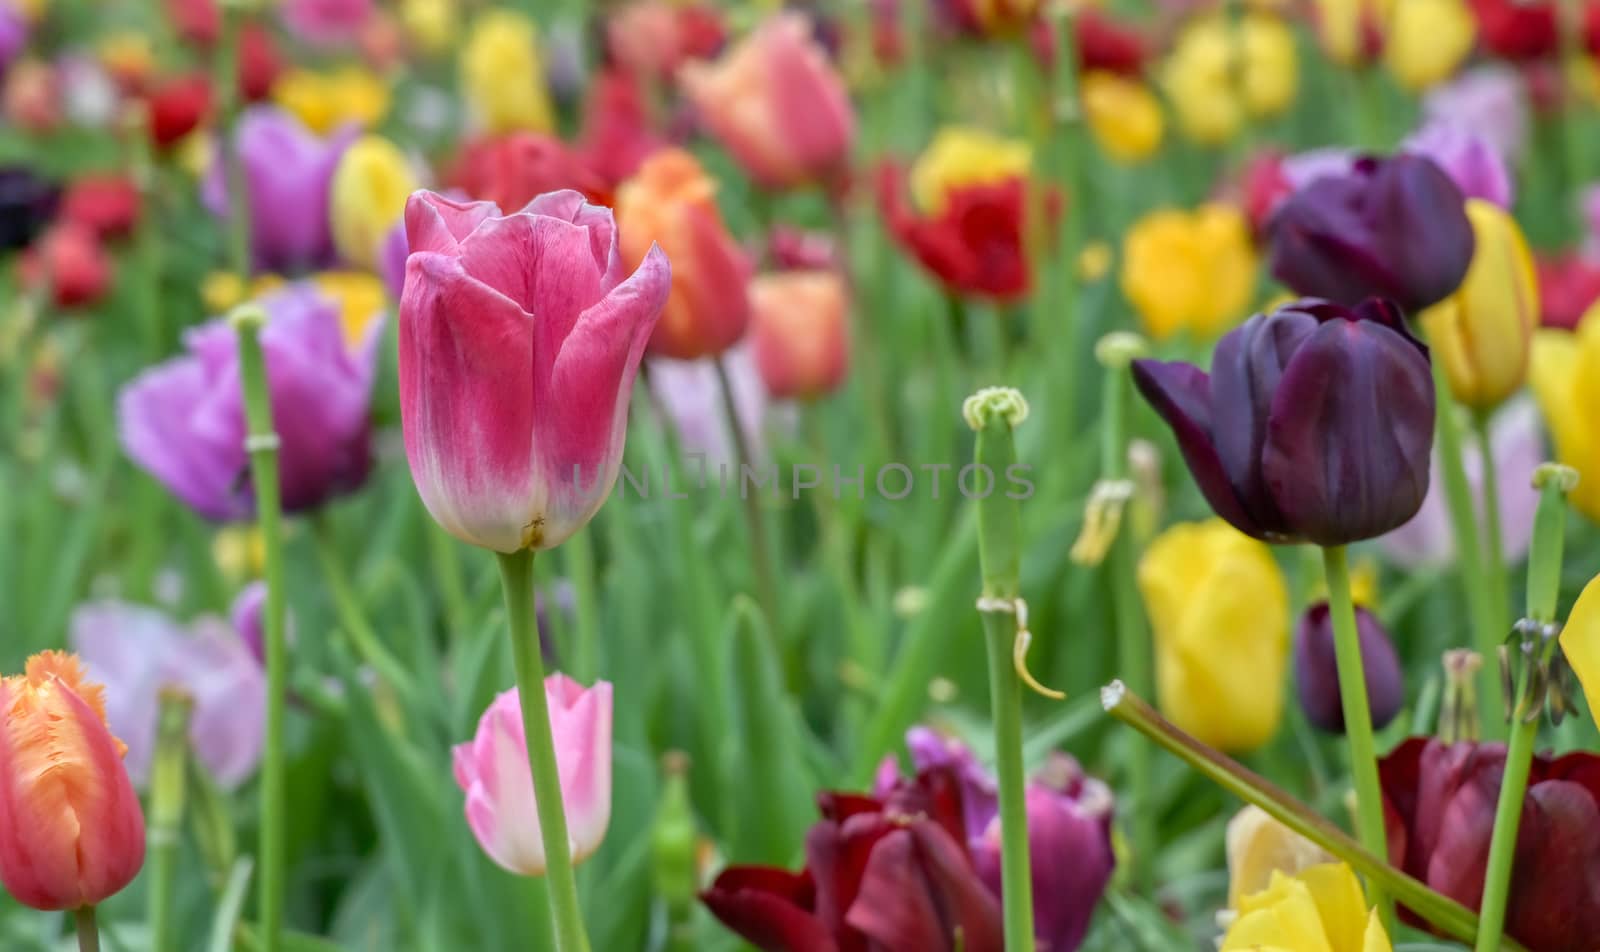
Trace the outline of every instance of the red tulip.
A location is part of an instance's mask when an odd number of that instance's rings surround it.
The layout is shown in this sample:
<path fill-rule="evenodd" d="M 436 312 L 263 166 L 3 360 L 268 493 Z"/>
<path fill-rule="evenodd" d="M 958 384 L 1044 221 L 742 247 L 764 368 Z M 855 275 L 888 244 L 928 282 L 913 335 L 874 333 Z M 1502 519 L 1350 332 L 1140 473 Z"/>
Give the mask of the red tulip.
<path fill-rule="evenodd" d="M 1519 61 L 1554 58 L 1560 51 L 1561 13 L 1555 0 L 1471 0 L 1471 5 L 1477 17 L 1483 45 L 1492 53 L 1506 59 Z M 1600 4 L 1588 0 L 1584 4 L 1581 41 L 1591 55 L 1600 53 Z"/>
<path fill-rule="evenodd" d="M 216 0 L 166 0 L 167 17 L 182 39 L 189 43 L 203 47 L 209 47 L 219 39 L 221 28 L 221 14 Z"/>
<path fill-rule="evenodd" d="M 1241 202 L 1254 237 L 1260 242 L 1268 235 L 1271 218 L 1283 201 L 1293 193 L 1294 188 L 1283 168 L 1285 156 L 1276 150 L 1265 149 L 1251 157 L 1241 172 L 1238 187 L 1242 193 Z"/>
<path fill-rule="evenodd" d="M 823 793 L 817 799 L 822 818 L 805 837 L 806 867 L 798 873 L 770 867 L 740 866 L 727 868 L 700 898 L 727 927 L 766 952 L 1003 952 L 1004 940 L 998 903 L 977 874 L 965 844 L 960 783 L 952 767 L 922 770 L 913 781 L 901 781 L 882 799 L 861 794 Z"/>
<path fill-rule="evenodd" d="M 769 393 L 776 398 L 816 399 L 836 389 L 844 378 L 848 364 L 849 342 L 848 314 L 849 294 L 843 277 L 832 270 L 797 270 L 759 276 L 750 284 L 751 336 L 756 364 Z"/>
<path fill-rule="evenodd" d="M 1543 258 L 1536 261 L 1541 309 L 1541 322 L 1544 326 L 1575 330 L 1583 316 L 1596 301 L 1600 301 L 1600 264 L 1575 253 L 1560 256 Z"/>
<path fill-rule="evenodd" d="M 639 81 L 627 72 L 608 68 L 596 75 L 586 104 L 580 148 L 585 163 L 605 184 L 608 189 L 615 189 L 621 182 L 635 174 L 646 158 L 663 146 L 663 140 L 653 130 L 649 113 Z"/>
<path fill-rule="evenodd" d="M 772 17 L 714 64 L 690 63 L 678 75 L 701 120 L 757 183 L 769 189 L 833 179 L 846 165 L 854 137 L 854 112 L 843 81 L 812 37 L 808 21 L 801 15 L 790 14 Z"/>
<path fill-rule="evenodd" d="M 149 94 L 148 100 L 151 136 L 158 147 L 167 147 L 182 139 L 201 125 L 211 108 L 211 91 L 209 78 L 203 73 L 191 73 L 171 78 L 157 85 Z"/>
<path fill-rule="evenodd" d="M 25 674 L 0 679 L 0 883 L 15 900 L 40 910 L 65 910 L 98 904 L 123 889 L 139 872 L 145 855 L 145 832 L 142 811 L 122 759 L 126 747 L 108 730 L 102 686 L 85 681 L 83 667 L 73 655 L 47 651 L 28 660 Z"/>
<path fill-rule="evenodd" d="M 1534 758 L 1522 812 L 1506 914 L 1506 932 L 1533 952 L 1593 952 L 1600 929 L 1600 756 L 1579 751 L 1556 759 L 1541 755 Z M 1502 744 L 1463 742 L 1449 745 L 1431 738 L 1411 738 L 1380 762 L 1391 859 L 1432 888 L 1476 910 L 1481 902 L 1488 854 L 1506 754 Z"/>
<path fill-rule="evenodd" d="M 283 69 L 283 61 L 270 31 L 257 24 L 246 24 L 240 32 L 238 55 L 238 90 L 244 102 L 253 103 L 266 100 Z"/>
<path fill-rule="evenodd" d="M 102 238 L 120 237 L 129 234 L 138 219 L 141 203 L 138 188 L 128 176 L 115 174 L 97 174 L 82 177 L 68 186 L 63 198 L 62 216 L 65 220 L 82 226 Z"/>
<path fill-rule="evenodd" d="M 24 253 L 19 263 L 19 274 L 23 283 L 29 287 L 44 283 L 50 288 L 55 307 L 70 309 L 93 304 L 101 298 L 109 286 L 112 275 L 111 263 L 94 232 L 83 226 L 69 221 L 57 224 Z"/>
<path fill-rule="evenodd" d="M 904 169 L 892 164 L 883 165 L 877 175 L 879 203 L 894 237 L 951 291 L 982 295 L 1008 301 L 1025 295 L 1031 283 L 1023 239 L 1025 182 L 1017 177 L 999 183 L 970 185 L 951 189 L 942 213 L 926 217 L 917 214 L 908 201 Z"/>
<path fill-rule="evenodd" d="M 610 204 L 609 189 L 572 149 L 559 139 L 534 132 L 513 132 L 499 136 L 483 138 L 464 144 L 448 180 L 475 199 L 493 202 L 503 208 L 521 208 L 540 194 L 567 189 L 578 190 L 596 204 Z"/>

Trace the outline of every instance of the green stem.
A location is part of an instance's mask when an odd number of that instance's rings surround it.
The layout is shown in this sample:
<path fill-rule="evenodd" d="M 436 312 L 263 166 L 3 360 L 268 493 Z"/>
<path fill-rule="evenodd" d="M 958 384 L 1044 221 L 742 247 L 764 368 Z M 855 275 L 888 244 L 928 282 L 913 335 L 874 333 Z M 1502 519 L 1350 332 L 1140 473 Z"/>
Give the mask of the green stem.
<path fill-rule="evenodd" d="M 987 646 L 1002 842 L 1002 899 L 1006 949 L 1015 952 L 1034 952 L 1034 940 L 1030 851 L 1022 745 L 1021 689 L 1014 649 L 1026 619 L 1020 588 L 1021 536 L 1020 501 L 1001 493 L 992 493 L 977 502 L 982 597 L 978 603 Z M 993 473 L 1006 473 L 1016 460 L 1013 430 L 1027 416 L 1027 405 L 1018 391 L 997 388 L 980 392 L 967 400 L 962 413 L 977 432 L 975 463 Z"/>
<path fill-rule="evenodd" d="M 1536 478 L 1541 491 L 1530 552 L 1527 617 L 1536 630 L 1519 636 L 1530 640 L 1533 650 L 1519 660 L 1521 664 L 1512 711 L 1513 726 L 1504 770 L 1486 868 L 1476 952 L 1493 952 L 1500 946 L 1520 824 L 1544 697 L 1533 697 L 1533 672 L 1545 663 L 1547 647 L 1542 630 L 1554 625 L 1564 545 L 1565 489 L 1561 476 L 1543 471 Z"/>
<path fill-rule="evenodd" d="M 1482 522 L 1485 532 L 1485 545 L 1483 557 L 1484 577 L 1488 601 L 1492 609 L 1491 618 L 1499 619 L 1502 625 L 1509 614 L 1507 577 L 1500 512 L 1498 476 L 1488 412 L 1474 415 L 1474 424 L 1480 457 L 1481 475 Z"/>
<path fill-rule="evenodd" d="M 1469 942 L 1478 930 L 1478 918 L 1471 910 L 1387 863 L 1382 855 L 1371 852 L 1326 818 L 1266 779 L 1195 739 L 1170 723 L 1118 680 L 1101 690 L 1102 706 L 1114 717 L 1132 727 L 1230 793 L 1260 808 L 1293 831 L 1345 862 L 1371 882 L 1381 882 L 1385 891 L 1446 936 Z M 1507 940 L 1500 952 L 1523 952 L 1521 945 Z"/>
<path fill-rule="evenodd" d="M 580 912 L 568 831 L 546 694 L 535 612 L 534 550 L 523 550 L 513 554 L 498 554 L 526 741 L 545 856 L 549 903 L 554 924 L 557 952 L 588 952 L 589 944 Z"/>
<path fill-rule="evenodd" d="M 1442 363 L 1436 360 L 1433 364 L 1436 400 L 1436 434 L 1442 470 L 1445 497 L 1452 524 L 1459 571 L 1472 624 L 1475 650 L 1487 660 L 1495 658 L 1503 626 L 1495 618 L 1487 587 L 1484 583 L 1483 554 L 1470 485 L 1465 472 L 1463 443 L 1459 420 Z M 1492 665 L 1486 664 L 1481 672 L 1478 696 L 1484 698 L 1497 696 L 1501 689 Z M 1504 726 L 1498 717 L 1486 717 L 1483 726 L 1484 739 L 1495 740 L 1504 738 Z"/>
<path fill-rule="evenodd" d="M 341 628 L 359 657 L 391 685 L 408 705 L 417 698 L 417 686 L 409 671 L 382 642 L 365 616 L 337 549 L 331 522 L 324 516 L 318 516 L 314 528 L 315 544 L 323 579 L 334 604 Z"/>
<path fill-rule="evenodd" d="M 1357 805 L 1356 825 L 1360 842 L 1377 856 L 1387 856 L 1387 843 L 1382 800 L 1364 668 L 1350 587 L 1344 546 L 1330 546 L 1323 549 L 1331 619 L 1333 624 L 1338 677 Z M 1389 934 L 1394 935 L 1393 907 L 1377 881 L 1369 882 L 1372 903 L 1379 908 Z"/>
<path fill-rule="evenodd" d="M 80 952 L 99 952 L 100 947 L 98 926 L 94 906 L 83 906 L 73 910 L 73 917 L 78 945 Z"/>
<path fill-rule="evenodd" d="M 751 546 L 757 598 L 773 638 L 781 640 L 782 634 L 778 595 L 765 519 L 758 492 L 744 492 L 743 475 L 745 467 L 753 462 L 738 410 L 736 398 L 723 357 L 719 356 L 714 362 L 722 405 L 735 453 L 736 471 L 733 482 L 743 505 Z"/>
<path fill-rule="evenodd" d="M 227 195 L 226 246 L 229 268 L 242 279 L 248 279 L 251 269 L 249 209 L 241 157 L 234 137 L 238 107 L 237 74 L 239 58 L 239 40 L 245 0 L 222 0 L 221 5 L 221 35 L 214 62 L 213 88 L 217 99 L 217 120 L 215 128 Z"/>
<path fill-rule="evenodd" d="M 173 949 L 172 914 L 178 846 L 185 807 L 189 717 L 193 705 L 187 696 L 164 691 L 160 699 L 157 740 L 152 762 L 150 790 L 150 820 L 147 833 L 150 880 L 148 905 L 150 949 L 157 950 Z"/>
<path fill-rule="evenodd" d="M 285 628 L 286 615 L 281 528 L 278 438 L 274 430 L 265 361 L 258 334 L 267 316 L 256 306 L 237 309 L 230 318 L 238 335 L 239 362 L 248 424 L 247 448 L 251 459 L 251 481 L 256 501 L 258 525 L 264 548 L 264 573 L 268 592 L 264 614 L 267 672 L 267 705 L 263 763 L 260 788 L 261 801 L 259 906 L 258 913 L 263 952 L 280 952 L 286 889 L 285 839 L 287 830 L 286 763 L 284 744 L 288 662 Z"/>
<path fill-rule="evenodd" d="M 599 676 L 599 618 L 596 570 L 593 546 L 593 529 L 587 526 L 568 539 L 563 548 L 568 576 L 573 585 L 575 608 L 575 649 L 573 653 L 572 668 L 574 675 L 580 682 L 589 683 Z"/>

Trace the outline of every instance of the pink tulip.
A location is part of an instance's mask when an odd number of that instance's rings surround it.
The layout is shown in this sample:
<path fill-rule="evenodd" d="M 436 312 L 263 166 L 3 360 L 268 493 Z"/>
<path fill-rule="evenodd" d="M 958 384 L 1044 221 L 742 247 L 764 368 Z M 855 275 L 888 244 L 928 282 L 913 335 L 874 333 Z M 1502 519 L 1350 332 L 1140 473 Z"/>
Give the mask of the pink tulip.
<path fill-rule="evenodd" d="M 846 164 L 854 137 L 854 116 L 844 83 L 812 36 L 808 22 L 798 14 L 774 16 L 714 64 L 690 62 L 680 70 L 679 79 L 699 113 L 702 122 L 761 186 L 779 188 L 832 178 Z"/>
<path fill-rule="evenodd" d="M 617 476 L 624 440 L 628 400 L 644 350 L 668 296 L 672 277 L 665 254 L 653 246 L 630 277 L 625 277 L 612 214 L 569 190 L 542 195 L 517 214 L 503 216 L 492 202 L 461 203 L 421 190 L 406 205 L 408 259 L 400 308 L 399 373 L 404 441 L 411 472 L 425 506 L 440 525 L 461 540 L 505 553 L 556 546 L 584 525 L 608 496 Z"/>
<path fill-rule="evenodd" d="M 751 339 L 758 368 L 769 392 L 776 398 L 813 400 L 832 392 L 842 383 L 848 366 L 849 334 L 848 322 L 849 294 L 843 277 L 833 270 L 794 270 L 763 275 L 752 280 L 749 291 L 751 304 Z"/>
<path fill-rule="evenodd" d="M 546 862 L 517 689 L 500 693 L 481 718 L 474 739 L 453 748 L 454 777 L 466 795 L 465 811 L 471 829 L 490 858 L 510 872 L 532 876 L 544 874 Z M 573 860 L 579 862 L 596 852 L 605 837 L 611 810 L 612 684 L 601 680 L 588 690 L 563 674 L 551 674 L 544 682 Z"/>

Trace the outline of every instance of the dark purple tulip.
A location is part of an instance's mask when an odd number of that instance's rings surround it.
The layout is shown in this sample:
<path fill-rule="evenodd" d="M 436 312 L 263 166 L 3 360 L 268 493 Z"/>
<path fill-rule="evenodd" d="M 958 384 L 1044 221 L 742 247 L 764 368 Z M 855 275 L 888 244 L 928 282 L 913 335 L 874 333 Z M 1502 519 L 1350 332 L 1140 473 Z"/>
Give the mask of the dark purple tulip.
<path fill-rule="evenodd" d="M 25 167 L 0 167 L 0 252 L 26 247 L 43 229 L 55 212 L 59 197 L 59 188 Z"/>
<path fill-rule="evenodd" d="M 1475 242 L 1460 189 L 1435 163 L 1421 156 L 1403 154 L 1390 158 L 1358 158 L 1347 173 L 1318 177 L 1286 199 L 1273 218 L 1270 230 L 1272 274 L 1298 294 L 1325 298 L 1351 307 L 1371 295 L 1392 299 L 1411 315 L 1446 298 L 1460 286 L 1472 257 Z"/>
<path fill-rule="evenodd" d="M 1301 705 L 1309 721 L 1319 729 L 1332 733 L 1344 733 L 1345 722 L 1339 689 L 1333 626 L 1327 601 L 1311 605 L 1302 617 L 1296 630 L 1293 649 L 1295 679 Z M 1382 729 L 1399 713 L 1404 701 L 1404 686 L 1401 666 L 1388 634 L 1376 617 L 1359 605 L 1355 613 L 1364 670 L 1370 715 L 1374 729 Z"/>
<path fill-rule="evenodd" d="M 1216 513 L 1248 535 L 1271 542 L 1308 541 L 1328 547 L 1375 537 L 1403 524 L 1419 510 L 1428 486 L 1435 401 L 1427 349 L 1411 335 L 1393 304 L 1373 298 L 1354 309 L 1306 298 L 1253 317 L 1218 341 L 1210 374 L 1188 363 L 1141 360 L 1133 364 L 1134 379 L 1143 396 L 1171 427 L 1191 473 Z"/>
<path fill-rule="evenodd" d="M 369 405 L 382 324 L 374 321 L 361 342 L 346 343 L 337 307 L 308 284 L 293 284 L 259 300 L 269 316 L 261 332 L 279 451 L 282 500 L 286 512 L 305 511 L 361 486 L 369 470 Z M 188 353 L 144 371 L 121 390 L 117 404 L 121 442 L 130 457 L 204 518 L 220 521 L 247 519 L 254 511 L 245 445 L 246 427 L 234 330 L 220 319 L 192 329 L 185 338 Z"/>
<path fill-rule="evenodd" d="M 241 115 L 234 139 L 244 174 L 254 263 L 258 269 L 293 273 L 325 266 L 335 261 L 329 214 L 330 183 L 339 158 L 360 131 L 352 126 L 322 140 L 305 128 L 296 118 L 272 106 L 255 106 Z M 215 216 L 225 217 L 228 204 L 222 165 L 214 159 L 202 185 L 202 201 Z"/>

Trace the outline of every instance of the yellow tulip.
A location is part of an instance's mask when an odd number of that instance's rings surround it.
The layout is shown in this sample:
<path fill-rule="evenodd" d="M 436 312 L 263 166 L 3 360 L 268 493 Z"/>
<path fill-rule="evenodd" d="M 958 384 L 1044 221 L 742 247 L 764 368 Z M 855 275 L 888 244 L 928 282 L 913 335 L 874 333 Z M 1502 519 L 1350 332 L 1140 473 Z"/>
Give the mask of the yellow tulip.
<path fill-rule="evenodd" d="M 1573 608 L 1560 636 L 1560 645 L 1563 653 L 1583 687 L 1591 718 L 1600 721 L 1600 575 L 1587 584 Z"/>
<path fill-rule="evenodd" d="M 1314 0 L 1314 12 L 1323 49 L 1331 60 L 1346 67 L 1361 65 L 1376 52 L 1371 46 L 1371 40 L 1379 37 L 1384 24 L 1389 22 L 1394 0 Z"/>
<path fill-rule="evenodd" d="M 463 95 L 486 131 L 493 133 L 521 130 L 545 132 L 552 129 L 553 115 L 539 54 L 537 30 L 533 21 L 523 14 L 503 8 L 492 8 L 478 15 L 473 23 L 461 55 L 460 79 Z"/>
<path fill-rule="evenodd" d="M 909 175 L 909 184 L 913 199 L 920 211 L 933 217 L 944 212 L 950 191 L 963 187 L 1000 184 L 1014 178 L 1028 176 L 1031 165 L 1031 150 L 1027 143 L 999 137 L 980 129 L 958 126 L 948 126 L 941 129 L 912 166 Z"/>
<path fill-rule="evenodd" d="M 450 49 L 455 42 L 458 31 L 458 12 L 455 0 L 400 0 L 399 9 L 400 22 L 412 44 L 427 55 L 438 55 Z"/>
<path fill-rule="evenodd" d="M 1292 875 L 1274 871 L 1267 889 L 1243 898 L 1238 907 L 1239 915 L 1226 933 L 1219 952 L 1392 952 L 1392 946 L 1376 909 L 1369 909 L 1356 876 L 1346 864 L 1330 863 L 1314 866 Z"/>
<path fill-rule="evenodd" d="M 1245 898 L 1269 888 L 1274 873 L 1293 875 L 1313 866 L 1330 862 L 1334 859 L 1320 847 L 1296 833 L 1255 805 L 1247 805 L 1230 820 L 1225 831 L 1226 858 L 1229 875 L 1229 909 L 1238 909 Z"/>
<path fill-rule="evenodd" d="M 1389 20 L 1384 53 L 1385 65 L 1402 87 L 1414 92 L 1422 91 L 1451 77 L 1474 48 L 1477 34 L 1476 21 L 1465 0 L 1407 0 L 1396 5 Z"/>
<path fill-rule="evenodd" d="M 1146 332 L 1159 341 L 1185 330 L 1202 337 L 1212 337 L 1247 315 L 1257 278 L 1257 263 L 1247 220 L 1237 208 L 1227 204 L 1207 203 L 1192 211 L 1169 209 L 1154 211 L 1135 223 L 1126 234 L 1121 274 L 1121 289 L 1140 315 Z"/>
<path fill-rule="evenodd" d="M 1254 117 L 1268 118 L 1281 114 L 1292 105 L 1298 90 L 1297 50 L 1293 32 L 1279 16 L 1251 14 L 1244 17 L 1240 26 L 1243 51 L 1243 93 L 1246 111 Z"/>
<path fill-rule="evenodd" d="M 1558 461 L 1579 471 L 1578 485 L 1567 495 L 1571 503 L 1592 520 L 1600 521 L 1600 431 L 1593 422 L 1600 417 L 1600 305 L 1586 312 L 1575 332 L 1542 329 L 1535 334 L 1529 379 L 1551 433 Z"/>
<path fill-rule="evenodd" d="M 1218 518 L 1201 523 L 1183 523 L 1171 527 L 1154 540 L 1139 563 L 1138 580 L 1154 633 L 1158 706 L 1172 722 L 1205 743 L 1226 751 L 1243 752 L 1259 747 L 1274 736 L 1283 711 L 1283 684 L 1289 649 L 1289 604 L 1286 584 L 1268 546 L 1239 532 Z"/>
<path fill-rule="evenodd" d="M 1469 199 L 1465 208 L 1475 236 L 1475 251 L 1461 287 L 1449 298 L 1420 315 L 1435 359 L 1443 363 L 1453 396 L 1468 406 L 1486 410 L 1499 404 L 1521 387 L 1527 377 L 1532 335 L 1539 319 L 1538 287 L 1531 254 L 1516 221 L 1498 205 L 1479 199 Z"/>
<path fill-rule="evenodd" d="M 319 291 L 334 302 L 338 308 L 343 335 L 348 346 L 354 348 L 366 340 L 373 323 L 385 312 L 387 301 L 386 288 L 380 279 L 368 272 L 340 270 L 319 272 L 312 279 Z"/>
<path fill-rule="evenodd" d="M 323 135 L 346 123 L 355 123 L 369 129 L 379 123 L 389 111 L 390 93 L 386 82 L 371 71 L 355 65 L 347 65 L 325 72 L 317 72 L 305 69 L 289 69 L 273 83 L 272 98 L 277 104 L 294 115 L 311 131 Z"/>
<path fill-rule="evenodd" d="M 365 135 L 351 145 L 340 158 L 330 185 L 330 217 L 335 246 L 345 260 L 369 269 L 374 267 L 380 247 L 388 232 L 403 214 L 407 198 L 419 186 L 407 156 L 391 141 L 375 135 Z"/>
<path fill-rule="evenodd" d="M 1140 81 L 1105 71 L 1091 71 L 1083 77 L 1081 95 L 1090 131 L 1100 148 L 1113 158 L 1125 162 L 1136 162 L 1148 157 L 1159 148 L 1163 136 L 1164 122 L 1160 104 L 1148 87 Z"/>
<path fill-rule="evenodd" d="M 1247 117 L 1267 118 L 1282 112 L 1292 103 L 1298 88 L 1297 55 L 1292 31 L 1279 17 L 1262 13 L 1247 13 L 1237 24 L 1222 16 L 1203 16 L 1191 21 L 1179 37 L 1161 71 L 1161 80 L 1184 136 L 1203 145 L 1220 145 L 1235 136 Z"/>

